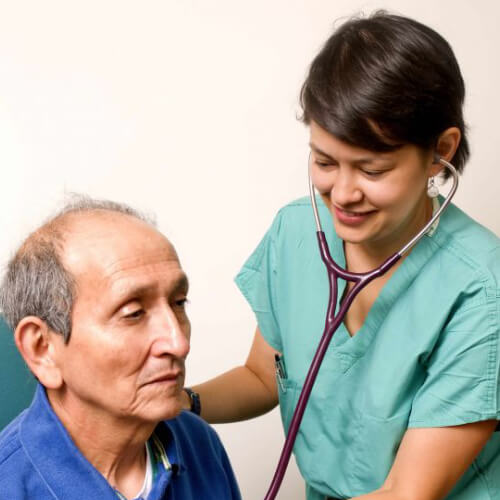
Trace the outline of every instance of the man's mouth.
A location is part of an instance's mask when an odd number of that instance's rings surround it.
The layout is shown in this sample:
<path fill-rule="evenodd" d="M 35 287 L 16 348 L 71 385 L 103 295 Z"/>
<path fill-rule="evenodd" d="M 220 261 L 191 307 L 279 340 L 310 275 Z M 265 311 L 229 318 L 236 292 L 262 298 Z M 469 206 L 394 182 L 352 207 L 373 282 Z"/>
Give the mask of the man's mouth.
<path fill-rule="evenodd" d="M 149 381 L 146 385 L 149 384 L 164 383 L 168 384 L 169 383 L 177 383 L 182 374 L 179 370 L 174 372 L 168 372 L 160 375 Z"/>

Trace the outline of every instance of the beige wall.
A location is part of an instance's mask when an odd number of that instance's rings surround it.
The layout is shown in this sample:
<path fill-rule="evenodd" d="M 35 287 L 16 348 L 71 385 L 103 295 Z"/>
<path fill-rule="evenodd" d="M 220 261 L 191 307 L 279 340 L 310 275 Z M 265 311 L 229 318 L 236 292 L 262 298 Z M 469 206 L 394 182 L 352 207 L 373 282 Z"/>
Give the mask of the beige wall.
<path fill-rule="evenodd" d="M 26 231 L 34 227 L 62 198 L 64 191 L 78 191 L 128 202 L 158 214 L 161 227 L 175 242 L 192 283 L 190 313 L 193 324 L 192 352 L 188 364 L 188 383 L 196 383 L 244 361 L 256 321 L 231 280 L 264 232 L 278 208 L 288 200 L 306 194 L 307 131 L 296 121 L 298 92 L 310 60 L 330 32 L 334 20 L 362 9 L 367 13 L 382 6 L 425 22 L 443 34 L 455 49 L 467 84 L 466 117 L 470 127 L 472 157 L 456 198 L 458 205 L 500 235 L 498 141 L 500 71 L 498 53 L 500 46 L 499 9 L 497 0 L 458 1 L 454 0 L 394 0 L 385 2 L 342 0 L 254 0 L 250 2 L 224 0 L 100 1 L 0 0 L 0 164 L 1 172 L 0 221 L 2 230 L 1 265 Z M 277 411 L 251 422 L 217 427 L 232 459 L 245 498 L 263 498 L 279 453 L 283 435 Z M 303 499 L 303 485 L 296 470 L 290 469 L 281 499 Z"/>

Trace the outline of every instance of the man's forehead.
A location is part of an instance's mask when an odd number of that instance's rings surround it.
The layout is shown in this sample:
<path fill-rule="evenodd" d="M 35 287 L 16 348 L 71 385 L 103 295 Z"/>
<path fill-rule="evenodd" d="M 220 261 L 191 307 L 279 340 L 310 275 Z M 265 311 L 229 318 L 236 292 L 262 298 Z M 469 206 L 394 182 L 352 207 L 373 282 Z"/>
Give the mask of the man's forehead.
<path fill-rule="evenodd" d="M 123 275 L 127 275 L 136 270 L 143 271 L 162 266 L 166 269 L 173 269 L 180 268 L 180 264 L 177 255 L 174 250 L 170 245 L 166 245 L 161 248 L 155 249 L 145 249 L 139 252 L 129 251 L 129 255 L 111 254 L 106 261 L 101 262 L 102 277 L 106 279 L 112 279 L 114 280 L 121 279 Z"/>
<path fill-rule="evenodd" d="M 101 279 L 103 283 L 117 290 L 123 288 L 145 288 L 150 287 L 152 283 L 167 283 L 177 287 L 187 280 L 175 253 L 169 252 L 167 248 L 167 251 L 151 252 L 120 260 L 114 262 L 106 268 L 101 268 Z"/>
<path fill-rule="evenodd" d="M 161 294 L 160 295 L 176 293 L 181 291 L 187 293 L 189 286 L 187 276 L 179 266 L 174 267 L 158 265 L 160 266 L 153 266 L 149 269 L 143 267 L 122 272 L 119 272 L 107 277 L 102 281 L 102 285 L 110 291 L 110 297 L 113 301 L 118 302 L 131 297 L 136 297 Z"/>
<path fill-rule="evenodd" d="M 102 279 L 111 279 L 121 273 L 145 266 L 151 266 L 163 263 L 175 267 L 180 267 L 177 255 L 174 248 L 166 238 L 154 228 L 142 221 L 126 215 L 118 214 L 106 215 L 106 217 L 98 216 L 81 218 L 73 223 L 65 239 L 63 258 L 65 266 L 76 276 L 90 273 L 97 274 Z"/>

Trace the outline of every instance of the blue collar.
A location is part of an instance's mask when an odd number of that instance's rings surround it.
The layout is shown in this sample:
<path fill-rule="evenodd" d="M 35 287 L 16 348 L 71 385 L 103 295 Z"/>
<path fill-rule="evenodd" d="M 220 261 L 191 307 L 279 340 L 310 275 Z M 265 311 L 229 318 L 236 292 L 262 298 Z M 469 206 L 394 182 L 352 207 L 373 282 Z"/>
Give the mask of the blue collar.
<path fill-rule="evenodd" d="M 49 489 L 56 498 L 64 499 L 71 498 L 84 498 L 88 500 L 94 500 L 116 499 L 116 493 L 98 470 L 86 459 L 75 445 L 67 431 L 51 407 L 43 387 L 39 384 L 32 404 L 24 416 L 20 425 L 20 439 L 25 453 Z M 160 475 L 168 475 L 168 481 L 161 481 L 166 487 L 170 479 L 184 470 L 181 450 L 177 443 L 171 426 L 166 421 L 159 423 L 154 432 L 159 437 L 165 448 L 172 470 L 168 471 L 160 467 Z"/>

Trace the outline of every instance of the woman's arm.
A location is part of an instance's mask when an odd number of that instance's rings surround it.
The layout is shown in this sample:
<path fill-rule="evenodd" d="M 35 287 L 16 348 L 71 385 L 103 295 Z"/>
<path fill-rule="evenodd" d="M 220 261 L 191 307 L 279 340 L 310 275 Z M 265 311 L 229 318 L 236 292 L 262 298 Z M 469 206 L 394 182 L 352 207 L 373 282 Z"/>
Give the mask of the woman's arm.
<path fill-rule="evenodd" d="M 416 428 L 407 430 L 404 436 L 389 474 L 383 486 L 378 490 L 368 494 L 356 497 L 356 500 L 441 500 L 446 496 L 475 458 L 491 436 L 497 425 L 496 419 L 457 426 L 437 428 Z"/>
<path fill-rule="evenodd" d="M 193 391 L 200 393 L 201 407 L 201 415 L 208 423 L 225 423 L 249 419 L 263 414 L 274 408 L 278 403 L 278 398 L 275 375 L 274 357 L 277 352 L 265 341 L 258 327 L 245 365 L 237 367 L 213 379 L 193 387 Z M 184 394 L 184 406 L 187 410 L 190 406 L 190 402 Z"/>

